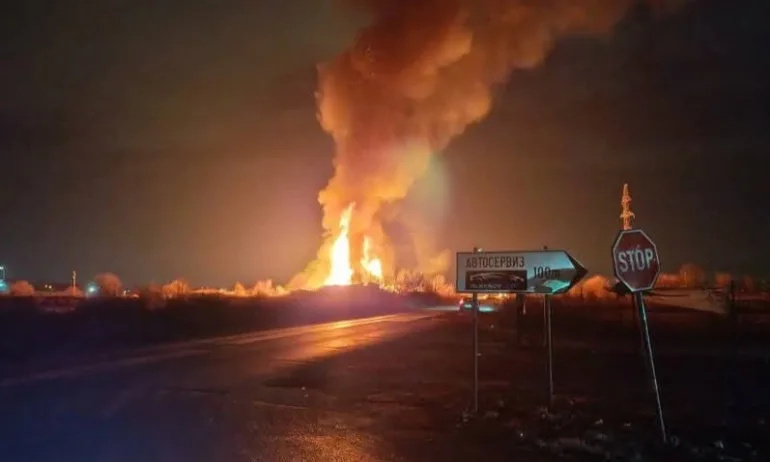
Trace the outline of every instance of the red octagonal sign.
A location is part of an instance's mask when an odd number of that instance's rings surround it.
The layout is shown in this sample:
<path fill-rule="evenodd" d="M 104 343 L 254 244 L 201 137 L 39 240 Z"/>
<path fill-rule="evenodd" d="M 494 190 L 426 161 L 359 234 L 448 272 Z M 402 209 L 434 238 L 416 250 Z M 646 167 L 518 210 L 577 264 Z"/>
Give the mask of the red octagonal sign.
<path fill-rule="evenodd" d="M 660 261 L 656 245 L 648 235 L 640 229 L 622 230 L 618 235 L 612 247 L 613 265 L 615 277 L 632 292 L 639 292 L 651 290 L 655 285 L 660 272 Z"/>

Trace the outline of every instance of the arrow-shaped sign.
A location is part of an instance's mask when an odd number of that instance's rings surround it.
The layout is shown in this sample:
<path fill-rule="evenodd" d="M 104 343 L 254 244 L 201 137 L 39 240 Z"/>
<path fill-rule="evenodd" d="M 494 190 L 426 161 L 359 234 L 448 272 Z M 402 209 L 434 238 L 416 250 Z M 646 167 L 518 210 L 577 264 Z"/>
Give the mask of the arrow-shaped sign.
<path fill-rule="evenodd" d="M 541 250 L 535 251 L 489 252 L 457 252 L 457 276 L 456 287 L 458 293 L 527 293 L 560 294 L 569 290 L 587 274 L 587 270 L 567 252 L 562 250 Z"/>

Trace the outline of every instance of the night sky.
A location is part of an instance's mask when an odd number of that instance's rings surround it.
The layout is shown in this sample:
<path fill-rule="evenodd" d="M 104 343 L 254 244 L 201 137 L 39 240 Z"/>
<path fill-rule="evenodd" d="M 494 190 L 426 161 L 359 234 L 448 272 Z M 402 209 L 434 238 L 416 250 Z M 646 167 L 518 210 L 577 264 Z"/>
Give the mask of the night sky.
<path fill-rule="evenodd" d="M 66 281 L 74 268 L 85 278 L 105 270 L 117 273 L 126 283 L 163 282 L 182 275 L 197 285 L 231 285 L 237 280 L 250 284 L 263 277 L 284 281 L 314 257 L 321 240 L 321 213 L 316 196 L 331 174 L 332 142 L 319 126 L 315 113 L 315 64 L 328 59 L 350 42 L 360 19 L 342 12 L 333 1 L 89 0 L 74 2 L 31 0 L 0 8 L 0 212 L 0 259 L 12 278 Z M 565 247 L 594 272 L 610 273 L 609 248 L 619 227 L 621 185 L 629 182 L 638 224 L 656 239 L 667 272 L 689 261 L 711 270 L 767 275 L 770 240 L 768 157 L 770 150 L 770 2 L 701 0 L 663 21 L 636 9 L 605 39 L 575 38 L 561 41 L 543 67 L 515 73 L 500 92 L 490 116 L 455 140 L 414 190 L 408 206 L 430 218 L 438 247 L 465 251 L 476 245 L 492 250 Z"/>

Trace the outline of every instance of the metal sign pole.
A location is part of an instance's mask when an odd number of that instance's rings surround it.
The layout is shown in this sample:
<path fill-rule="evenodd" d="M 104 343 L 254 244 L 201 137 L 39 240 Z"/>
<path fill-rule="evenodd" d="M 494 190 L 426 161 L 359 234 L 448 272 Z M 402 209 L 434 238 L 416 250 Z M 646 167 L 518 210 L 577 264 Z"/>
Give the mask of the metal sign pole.
<path fill-rule="evenodd" d="M 547 348 L 548 344 L 548 335 L 547 331 L 548 319 L 547 307 L 548 301 L 547 302 L 548 297 L 546 294 L 544 297 L 543 321 L 543 331 L 542 344 L 543 348 Z"/>
<path fill-rule="evenodd" d="M 644 359 L 647 355 L 647 344 L 645 332 L 647 328 L 642 326 L 642 313 L 638 303 L 637 302 L 637 294 L 632 294 L 631 299 L 631 304 L 633 313 L 635 327 L 638 329 L 640 335 L 639 354 Z M 647 361 L 645 361 L 645 367 L 649 375 L 649 365 Z"/>
<path fill-rule="evenodd" d="M 479 408 L 478 400 L 479 392 L 479 311 L 478 296 L 475 292 L 472 297 L 473 313 L 473 386 L 472 409 L 472 413 L 477 413 Z"/>
<path fill-rule="evenodd" d="M 565 293 L 586 275 L 587 270 L 576 260 L 564 250 L 550 250 L 546 247 L 538 251 L 505 251 L 485 252 L 475 246 L 472 252 L 457 252 L 456 288 L 458 293 L 472 294 L 473 328 L 473 372 L 472 397 L 468 412 L 479 412 L 479 362 L 480 358 L 479 329 L 480 308 L 478 293 L 489 294 L 512 293 L 523 298 L 527 294 L 536 294 L 549 295 L 546 302 L 548 306 L 544 311 L 544 329 L 548 331 L 543 334 L 544 346 L 552 349 L 551 340 L 550 295 Z M 550 394 L 553 394 L 552 366 L 549 365 Z M 516 318 L 517 336 L 523 320 Z"/>
<path fill-rule="evenodd" d="M 479 408 L 478 398 L 479 396 L 479 310 L 478 293 L 472 293 L 473 325 L 473 380 L 472 413 L 477 413 Z M 476 253 L 481 251 L 481 249 L 475 246 L 473 250 Z"/>
<path fill-rule="evenodd" d="M 548 359 L 547 357 L 548 375 L 548 403 L 549 409 L 553 410 L 554 398 L 553 362 L 552 316 L 551 298 L 550 295 L 544 295 L 544 308 L 546 315 L 546 327 L 547 349 Z"/>
<path fill-rule="evenodd" d="M 548 335 L 549 335 L 547 331 L 548 327 L 548 317 L 549 315 L 547 311 L 548 301 L 547 302 L 548 297 L 546 294 L 545 298 L 543 314 L 543 338 L 542 336 L 543 347 L 546 348 L 548 347 Z M 543 246 L 543 250 L 546 251 L 548 250 L 548 246 Z"/>
<path fill-rule="evenodd" d="M 653 349 L 649 332 L 648 321 L 644 302 L 642 292 L 636 292 L 634 295 L 639 314 L 648 361 L 648 367 L 655 395 L 657 408 L 657 413 L 662 440 L 665 445 L 667 440 L 667 436 L 658 382 L 656 374 L 656 370 L 654 362 Z"/>

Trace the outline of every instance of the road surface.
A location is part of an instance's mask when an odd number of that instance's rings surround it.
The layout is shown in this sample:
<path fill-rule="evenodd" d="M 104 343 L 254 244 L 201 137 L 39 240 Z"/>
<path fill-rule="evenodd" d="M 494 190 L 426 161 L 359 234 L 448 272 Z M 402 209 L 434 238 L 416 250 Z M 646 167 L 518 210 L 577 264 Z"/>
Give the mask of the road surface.
<path fill-rule="evenodd" d="M 410 350 L 400 346 L 402 339 L 427 337 L 441 321 L 439 312 L 428 311 L 278 330 L 150 348 L 61 367 L 29 368 L 12 376 L 0 377 L 0 458 L 4 461 L 121 462 L 192 461 L 364 461 L 433 460 L 443 451 L 450 461 L 465 457 L 442 442 L 446 428 L 437 428 L 433 417 L 409 396 L 412 388 L 444 390 L 427 367 L 410 363 Z M 457 426 L 447 418 L 447 429 Z"/>

